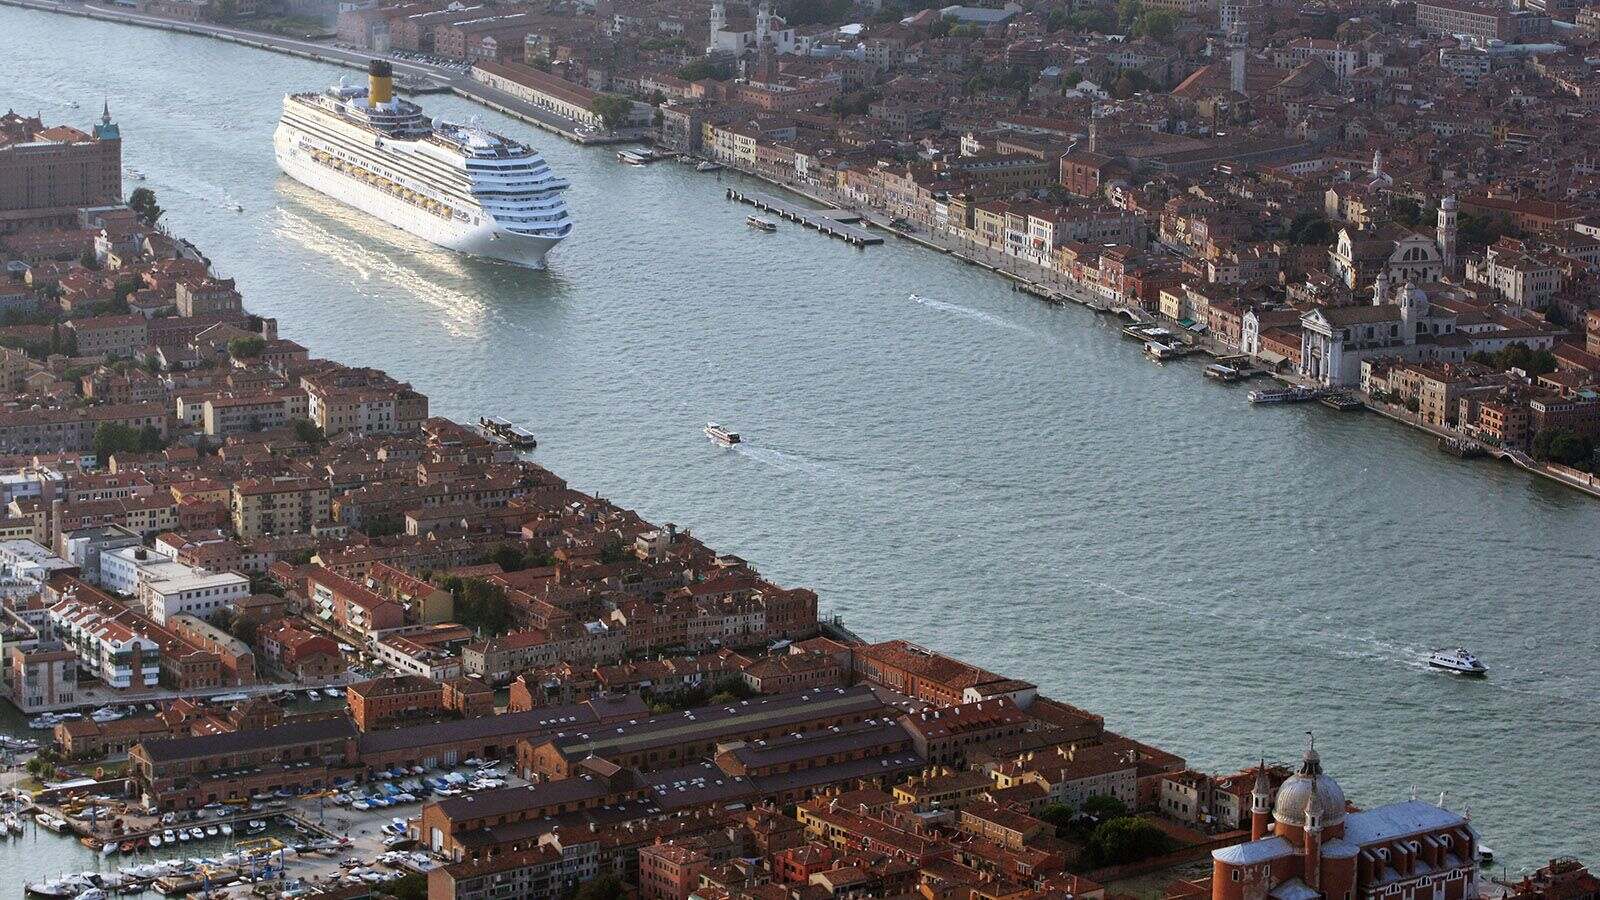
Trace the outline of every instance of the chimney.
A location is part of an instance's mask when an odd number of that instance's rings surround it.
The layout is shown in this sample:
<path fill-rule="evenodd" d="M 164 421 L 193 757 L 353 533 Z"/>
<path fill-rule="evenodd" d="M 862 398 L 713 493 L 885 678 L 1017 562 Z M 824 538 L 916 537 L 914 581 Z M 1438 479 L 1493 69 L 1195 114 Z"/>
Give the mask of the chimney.
<path fill-rule="evenodd" d="M 369 64 L 369 77 L 368 108 L 370 109 L 389 102 L 392 98 L 392 64 L 386 60 L 374 59 Z"/>

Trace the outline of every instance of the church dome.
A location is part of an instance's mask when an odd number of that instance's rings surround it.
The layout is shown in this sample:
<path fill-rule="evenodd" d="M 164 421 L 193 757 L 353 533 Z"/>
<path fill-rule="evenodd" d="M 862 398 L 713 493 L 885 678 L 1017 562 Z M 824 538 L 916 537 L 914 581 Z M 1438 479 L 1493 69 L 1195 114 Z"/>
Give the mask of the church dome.
<path fill-rule="evenodd" d="M 1320 758 L 1313 747 L 1308 747 L 1298 772 L 1285 781 L 1278 791 L 1273 808 L 1273 817 L 1276 822 L 1288 826 L 1305 827 L 1308 808 L 1318 813 L 1323 828 L 1342 822 L 1345 816 L 1345 800 L 1341 787 L 1333 778 L 1322 771 Z"/>

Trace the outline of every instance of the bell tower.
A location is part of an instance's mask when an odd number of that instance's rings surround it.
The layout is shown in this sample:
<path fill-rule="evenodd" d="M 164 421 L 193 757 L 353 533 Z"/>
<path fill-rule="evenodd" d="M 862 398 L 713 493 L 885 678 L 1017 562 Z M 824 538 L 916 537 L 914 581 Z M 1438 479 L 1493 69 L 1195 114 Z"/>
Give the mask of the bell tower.
<path fill-rule="evenodd" d="M 1321 866 L 1321 847 L 1322 817 L 1316 793 L 1314 791 L 1308 798 L 1305 811 L 1305 823 L 1303 828 L 1304 858 L 1303 878 L 1307 886 L 1314 890 L 1320 890 Z"/>
<path fill-rule="evenodd" d="M 1445 196 L 1440 203 L 1437 221 L 1436 238 L 1442 258 L 1445 274 L 1454 277 L 1456 267 L 1457 233 L 1457 199 L 1453 196 Z"/>
<path fill-rule="evenodd" d="M 1261 840 L 1267 836 L 1271 814 L 1271 786 L 1264 757 L 1257 772 L 1251 795 L 1251 840 Z"/>

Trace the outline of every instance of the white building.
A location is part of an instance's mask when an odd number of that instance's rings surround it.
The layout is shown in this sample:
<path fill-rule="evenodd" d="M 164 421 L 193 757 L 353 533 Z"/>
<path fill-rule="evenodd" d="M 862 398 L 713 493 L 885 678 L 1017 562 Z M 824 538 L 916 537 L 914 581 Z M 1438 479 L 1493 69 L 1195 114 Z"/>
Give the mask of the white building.
<path fill-rule="evenodd" d="M 767 51 L 783 54 L 801 53 L 805 50 L 794 29 L 788 27 L 782 18 L 773 13 L 770 0 L 761 0 L 754 19 L 728 19 L 724 0 L 715 0 L 712 5 L 710 20 L 710 42 L 706 52 L 713 54 L 742 55 L 747 52 L 760 52 Z"/>
<path fill-rule="evenodd" d="M 100 559 L 101 585 L 110 590 L 135 598 L 149 617 L 159 624 L 165 624 L 171 615 L 185 614 L 206 620 L 251 593 L 249 578 L 235 573 L 217 573 L 181 564 L 141 546 L 124 548 L 102 553 Z"/>
<path fill-rule="evenodd" d="M 184 574 L 172 573 L 158 579 L 147 581 L 141 591 L 148 615 L 159 624 L 165 624 L 172 615 L 183 614 L 206 619 L 251 594 L 249 579 L 234 573 L 213 573 L 173 563 L 168 565 L 184 570 Z"/>
<path fill-rule="evenodd" d="M 75 569 L 73 563 L 59 557 L 43 546 L 33 541 L 19 539 L 0 541 L 0 596 L 22 596 L 37 593 L 40 588 L 55 572 Z"/>

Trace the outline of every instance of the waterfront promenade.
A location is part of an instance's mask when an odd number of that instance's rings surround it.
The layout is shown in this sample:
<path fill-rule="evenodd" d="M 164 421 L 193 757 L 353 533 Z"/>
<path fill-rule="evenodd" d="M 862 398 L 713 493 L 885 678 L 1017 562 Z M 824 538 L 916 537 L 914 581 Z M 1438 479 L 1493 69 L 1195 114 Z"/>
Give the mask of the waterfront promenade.
<path fill-rule="evenodd" d="M 578 123 L 480 83 L 458 69 L 390 57 L 376 57 L 373 53 L 343 48 L 326 43 L 201 22 L 189 22 L 148 15 L 121 8 L 62 0 L 0 0 L 0 4 L 218 39 L 255 48 L 362 70 L 372 58 L 389 58 L 397 75 L 413 80 L 424 90 L 445 90 L 580 144 L 595 145 L 636 142 L 650 139 L 650 133 L 636 129 L 599 133 L 580 130 Z"/>

